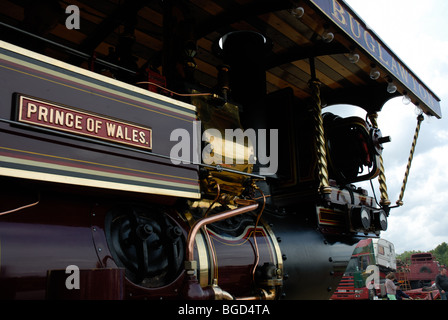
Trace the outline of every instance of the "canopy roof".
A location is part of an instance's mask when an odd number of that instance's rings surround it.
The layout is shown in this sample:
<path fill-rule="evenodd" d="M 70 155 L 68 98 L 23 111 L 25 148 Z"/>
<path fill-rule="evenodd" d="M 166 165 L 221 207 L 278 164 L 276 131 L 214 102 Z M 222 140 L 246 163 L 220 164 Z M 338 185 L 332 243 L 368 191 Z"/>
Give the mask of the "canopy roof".
<path fill-rule="evenodd" d="M 3 0 L 0 6 L 1 35 L 4 40 L 25 46 L 29 45 L 30 39 L 11 30 L 10 26 L 36 34 L 44 38 L 89 55 L 95 54 L 97 58 L 106 59 L 110 47 L 118 48 L 123 35 L 132 35 L 134 42 L 130 47 L 139 69 L 150 67 L 167 72 L 163 67 L 169 42 L 180 38 L 197 44 L 195 79 L 205 87 L 212 88 L 217 84 L 218 66 L 223 63 L 219 53 L 219 39 L 228 32 L 242 30 L 256 31 L 265 36 L 269 49 L 266 55 L 266 67 L 267 91 L 272 92 L 290 86 L 298 99 L 310 98 L 308 83 L 313 73 L 310 67 L 310 57 L 314 61 L 316 76 L 322 83 L 322 93 L 327 104 L 351 104 L 360 106 L 369 111 L 379 111 L 386 101 L 396 96 L 407 94 L 426 114 L 441 118 L 440 100 L 387 46 L 358 16 L 343 0 L 316 0 L 300 1 L 278 0 L 118 0 L 75 0 L 55 1 L 61 9 L 56 17 L 52 14 L 51 1 Z M 68 5 L 76 5 L 80 10 L 80 29 L 67 29 L 66 22 L 72 12 L 64 13 Z M 67 50 L 58 50 L 47 42 L 42 50 L 47 54 L 68 61 Z M 372 80 L 369 75 L 374 67 L 382 73 L 378 79 Z M 387 88 L 389 81 L 396 85 L 397 91 L 389 94 Z M 324 36 L 330 32 L 335 36 L 331 42 L 325 41 Z M 349 58 L 360 58 L 353 63 Z M 53 19 L 58 23 L 52 26 Z M 40 24 L 43 30 L 35 27 Z"/>

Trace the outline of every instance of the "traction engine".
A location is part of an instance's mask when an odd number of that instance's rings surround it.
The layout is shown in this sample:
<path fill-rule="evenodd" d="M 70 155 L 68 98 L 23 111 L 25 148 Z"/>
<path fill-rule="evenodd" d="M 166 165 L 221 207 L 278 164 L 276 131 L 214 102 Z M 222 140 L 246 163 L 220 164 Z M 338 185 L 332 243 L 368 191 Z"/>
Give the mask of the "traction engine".
<path fill-rule="evenodd" d="M 218 94 L 206 96 L 191 91 L 191 103 L 197 110 L 204 161 L 198 166 L 186 157 L 191 150 L 183 149 L 176 154 L 179 171 L 160 171 L 160 167 L 174 168 L 173 164 L 157 154 L 163 131 L 153 124 L 152 153 L 139 154 L 127 147 L 118 148 L 106 142 L 96 141 L 42 123 L 65 112 L 65 127 L 69 125 L 70 115 L 77 119 L 85 115 L 75 109 L 59 107 L 52 102 L 65 101 L 57 92 L 57 84 L 50 85 L 52 94 L 44 97 L 36 90 L 25 95 L 17 94 L 19 81 L 32 81 L 30 87 L 39 88 L 39 78 L 23 79 L 23 74 L 12 74 L 10 84 L 2 89 L 5 95 L 18 98 L 17 121 L 3 120 L 2 135 L 11 137 L 9 145 L 3 148 L 3 159 L 11 177 L 2 178 L 1 254 L 2 260 L 1 295 L 5 298 L 21 298 L 218 299 L 328 299 L 337 286 L 361 233 L 374 235 L 387 228 L 387 213 L 362 191 L 350 183 L 378 176 L 383 137 L 375 126 L 359 118 L 342 119 L 329 113 L 320 118 L 321 106 L 297 101 L 289 89 L 266 95 L 261 53 L 267 50 L 267 40 L 256 32 L 234 32 L 223 37 L 221 52 L 225 65 L 220 71 Z M 169 194 L 138 195 L 121 189 L 126 177 L 137 185 L 144 179 L 158 179 L 157 183 L 171 190 Z M 270 144 L 271 162 L 277 169 L 275 175 L 259 175 L 266 165 L 259 153 L 262 143 Z M 68 266 L 79 268 L 82 280 L 78 290 L 67 290 Z M 176 197 L 196 178 L 200 183 L 199 198 Z M 78 93 L 77 100 L 90 99 L 100 107 L 106 98 L 66 88 L 68 96 Z M 244 128 L 253 128 L 254 137 L 228 138 L 225 134 L 228 129 L 245 133 Z M 105 182 L 102 186 L 114 189 L 106 193 L 100 188 L 89 188 L 88 179 Z M 132 161 L 141 166 L 124 176 L 119 168 L 129 166 Z M 231 165 L 224 161 L 229 147 L 234 149 Z M 34 172 L 33 180 L 12 178 L 26 173 Z M 95 169 L 105 156 L 116 161 Z M 60 176 L 79 179 L 62 186 Z M 156 103 L 175 106 L 172 99 L 164 98 Z M 8 162 L 12 158 L 21 159 L 18 166 Z M 123 120 L 127 117 L 117 108 L 116 114 Z M 273 149 L 278 153 L 278 163 L 274 163 Z M 113 121 L 97 115 L 97 121 Z M 49 157 L 49 149 L 61 151 Z M 129 117 L 130 121 L 140 117 L 137 113 Z M 9 55 L 17 55 L 11 45 Z M 176 178 L 183 175 L 184 186 Z M 81 189 L 76 183 L 88 185 Z M 141 159 L 151 155 L 150 161 Z M 326 135 L 319 134 L 324 127 Z"/>

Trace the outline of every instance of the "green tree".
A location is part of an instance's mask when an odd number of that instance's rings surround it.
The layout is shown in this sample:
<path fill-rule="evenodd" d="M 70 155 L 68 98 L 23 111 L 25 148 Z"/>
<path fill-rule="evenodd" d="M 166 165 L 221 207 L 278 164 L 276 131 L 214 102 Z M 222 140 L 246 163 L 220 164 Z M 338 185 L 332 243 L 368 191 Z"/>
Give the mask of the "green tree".
<path fill-rule="evenodd" d="M 405 251 L 404 253 L 398 254 L 396 255 L 396 259 L 404 262 L 408 261 L 410 264 L 410 258 L 412 254 L 421 253 L 423 252 L 419 251 L 411 250 L 413 251 Z"/>
<path fill-rule="evenodd" d="M 443 243 L 439 245 L 434 249 L 430 251 L 436 258 L 442 266 L 443 265 L 448 266 L 448 244 L 445 242 L 443 242 Z"/>
<path fill-rule="evenodd" d="M 432 253 L 440 265 L 444 265 L 448 268 L 448 245 L 446 242 L 442 242 L 444 243 L 438 245 L 435 249 L 428 251 Z M 406 251 L 396 256 L 397 260 L 402 260 L 400 261 L 406 262 L 406 261 L 410 262 L 410 258 L 412 254 L 421 253 L 423 253 L 423 251 L 417 251 L 413 250 L 411 251 Z"/>

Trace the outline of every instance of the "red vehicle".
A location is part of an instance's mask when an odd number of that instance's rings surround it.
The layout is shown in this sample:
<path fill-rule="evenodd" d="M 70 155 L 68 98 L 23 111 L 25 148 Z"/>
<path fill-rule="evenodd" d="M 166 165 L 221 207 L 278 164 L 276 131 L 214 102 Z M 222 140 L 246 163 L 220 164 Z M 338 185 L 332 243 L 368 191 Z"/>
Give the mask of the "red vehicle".
<path fill-rule="evenodd" d="M 329 299 L 338 285 L 358 241 L 377 237 L 386 229 L 392 206 L 388 196 L 382 151 L 389 138 L 382 135 L 377 117 L 386 102 L 398 96 L 408 96 L 422 111 L 416 124 L 423 122 L 424 115 L 441 118 L 440 100 L 343 0 L 255 0 L 233 1 L 212 0 L 116 1 L 106 0 L 46 1 L 1 0 L 0 15 L 0 299 L 171 299 L 224 300 Z M 366 115 L 343 117 L 326 111 L 325 106 L 357 105 Z M 354 183 L 379 179 L 378 199 Z"/>
<path fill-rule="evenodd" d="M 397 278 L 401 280 L 406 281 L 409 285 L 411 289 L 420 289 L 426 287 L 430 287 L 434 282 L 436 277 L 439 273 L 440 266 L 438 262 L 435 258 L 431 253 L 417 253 L 411 255 L 410 260 L 400 267 L 397 273 Z"/>

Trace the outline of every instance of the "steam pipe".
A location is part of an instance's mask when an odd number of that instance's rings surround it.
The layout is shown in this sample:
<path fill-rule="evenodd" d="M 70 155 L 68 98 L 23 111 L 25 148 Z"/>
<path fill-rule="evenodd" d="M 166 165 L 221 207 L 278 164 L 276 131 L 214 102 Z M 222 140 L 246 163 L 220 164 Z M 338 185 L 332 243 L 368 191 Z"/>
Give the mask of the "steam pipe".
<path fill-rule="evenodd" d="M 218 287 L 216 282 L 211 286 L 204 288 L 201 287 L 196 277 L 197 261 L 194 260 L 194 244 L 197 233 L 204 227 L 209 224 L 223 220 L 254 210 L 258 209 L 258 203 L 253 203 L 248 205 L 221 213 L 209 217 L 205 217 L 199 220 L 194 224 L 189 233 L 187 239 L 187 243 L 185 267 L 187 275 L 186 282 L 181 294 L 186 298 L 198 300 L 210 299 L 223 300 L 233 300 L 232 295 Z"/>
<path fill-rule="evenodd" d="M 235 300 L 247 301 L 266 300 L 275 300 L 276 295 L 275 290 L 275 289 L 268 291 L 261 289 L 260 295 L 257 296 L 241 297 L 236 298 Z"/>
<path fill-rule="evenodd" d="M 193 226 L 188 235 L 187 240 L 187 248 L 186 257 L 187 261 L 194 261 L 194 246 L 195 238 L 200 229 L 209 224 L 223 220 L 245 213 L 258 209 L 258 203 L 253 204 L 249 205 L 235 209 L 223 212 L 223 213 L 216 214 L 212 216 L 203 218 L 197 221 Z"/>

